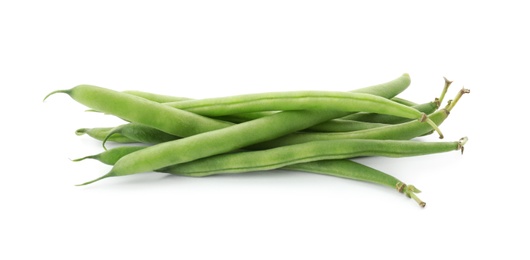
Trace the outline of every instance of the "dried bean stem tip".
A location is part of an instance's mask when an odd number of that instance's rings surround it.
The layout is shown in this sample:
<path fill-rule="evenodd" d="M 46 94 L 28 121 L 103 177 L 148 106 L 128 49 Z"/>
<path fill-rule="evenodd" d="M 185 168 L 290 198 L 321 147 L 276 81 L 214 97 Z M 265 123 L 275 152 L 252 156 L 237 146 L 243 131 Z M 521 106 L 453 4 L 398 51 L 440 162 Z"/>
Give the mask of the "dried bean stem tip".
<path fill-rule="evenodd" d="M 406 196 L 413 199 L 417 202 L 420 207 L 424 208 L 426 205 L 426 203 L 419 199 L 416 195 L 416 193 L 420 193 L 421 191 L 414 186 L 412 185 L 406 185 L 404 192 Z"/>
<path fill-rule="evenodd" d="M 468 138 L 466 137 L 461 138 L 458 142 L 458 146 L 457 149 L 461 151 L 461 154 L 463 154 L 464 150 L 464 146 L 465 144 L 468 140 Z"/>

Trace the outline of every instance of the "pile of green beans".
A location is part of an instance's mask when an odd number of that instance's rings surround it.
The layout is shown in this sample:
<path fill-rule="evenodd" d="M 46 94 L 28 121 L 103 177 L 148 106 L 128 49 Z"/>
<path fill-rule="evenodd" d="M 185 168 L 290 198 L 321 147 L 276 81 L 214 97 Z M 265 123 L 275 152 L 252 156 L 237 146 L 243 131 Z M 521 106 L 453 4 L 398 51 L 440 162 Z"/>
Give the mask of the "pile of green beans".
<path fill-rule="evenodd" d="M 347 92 L 333 91 L 297 91 L 273 92 L 204 99 L 192 99 L 131 90 L 121 92 L 90 85 L 80 85 L 70 89 L 53 91 L 44 98 L 57 93 L 63 93 L 94 111 L 113 115 L 124 120 L 124 124 L 109 127 L 81 128 L 74 132 L 78 135 L 87 135 L 101 142 L 104 149 L 101 153 L 73 160 L 95 159 L 112 166 L 108 173 L 98 178 L 78 185 L 86 185 L 105 178 L 151 172 L 162 172 L 181 176 L 200 177 L 222 174 L 239 174 L 249 172 L 282 169 L 315 173 L 368 182 L 393 188 L 418 202 L 423 208 L 426 204 L 417 197 L 418 189 L 388 174 L 356 162 L 354 158 L 370 156 L 401 157 L 416 156 L 453 151 L 462 151 L 467 137 L 452 142 L 442 141 L 419 141 L 415 138 L 437 132 L 441 139 L 443 135 L 438 126 L 442 124 L 463 94 L 470 92 L 462 88 L 453 99 L 442 109 L 441 104 L 452 81 L 446 80 L 441 95 L 432 101 L 419 104 L 397 96 L 410 86 L 410 75 L 404 74 L 392 81 Z M 105 142 L 113 142 L 122 145 L 106 150 Z"/>

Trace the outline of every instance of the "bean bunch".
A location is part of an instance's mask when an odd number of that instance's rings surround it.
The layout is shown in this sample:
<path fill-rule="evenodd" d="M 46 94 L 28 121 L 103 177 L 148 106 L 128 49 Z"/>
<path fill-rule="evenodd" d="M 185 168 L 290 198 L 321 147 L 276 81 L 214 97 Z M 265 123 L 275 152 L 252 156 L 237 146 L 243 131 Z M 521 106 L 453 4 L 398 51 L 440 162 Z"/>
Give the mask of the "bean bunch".
<path fill-rule="evenodd" d="M 452 81 L 446 80 L 441 95 L 433 101 L 421 104 L 396 97 L 410 85 L 410 78 L 407 73 L 391 81 L 347 92 L 331 91 L 291 91 L 241 95 L 197 100 L 138 91 L 117 91 L 90 85 L 80 85 L 71 89 L 53 91 L 44 98 L 57 93 L 63 93 L 94 111 L 113 115 L 124 120 L 122 125 L 103 128 L 81 128 L 76 131 L 77 135 L 87 135 L 101 141 L 106 151 L 74 160 L 94 159 L 113 166 L 108 173 L 98 178 L 78 185 L 86 185 L 105 178 L 149 172 L 161 172 L 184 176 L 200 177 L 221 174 L 229 174 L 280 169 L 310 172 L 375 183 L 393 188 L 418 202 L 423 208 L 426 204 L 417 197 L 419 190 L 412 185 L 408 185 L 390 175 L 351 160 L 363 156 L 405 157 L 446 152 L 456 150 L 462 151 L 467 138 L 452 142 L 426 142 L 411 139 L 436 132 L 442 139 L 443 135 L 438 126 L 442 124 L 463 94 L 470 92 L 466 89 L 461 89 L 453 100 L 441 109 L 441 104 Z M 106 142 L 120 143 L 125 145 L 106 150 Z"/>

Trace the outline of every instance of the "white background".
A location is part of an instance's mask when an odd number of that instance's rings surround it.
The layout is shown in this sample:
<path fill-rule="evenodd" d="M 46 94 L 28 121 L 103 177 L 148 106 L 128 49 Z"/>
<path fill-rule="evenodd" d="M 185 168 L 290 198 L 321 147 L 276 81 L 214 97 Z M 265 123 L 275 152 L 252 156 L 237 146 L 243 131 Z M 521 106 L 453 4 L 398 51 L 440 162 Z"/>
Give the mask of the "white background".
<path fill-rule="evenodd" d="M 479 258 L 528 259 L 529 217 L 528 128 L 521 126 L 526 121 L 529 65 L 528 12 L 518 1 L 372 1 L 358 5 L 349 1 L 151 1 L 144 3 L 136 1 L 1 1 L 0 6 L 0 74 L 3 148 L 0 196 L 0 259 L 66 258 L 77 259 L 332 259 L 416 259 Z M 102 151 L 98 142 L 73 134 L 77 128 L 115 125 L 121 122 L 109 116 L 88 113 L 66 95 L 55 95 L 43 103 L 42 99 L 48 92 L 85 83 L 118 90 L 134 89 L 195 98 L 285 90 L 348 90 L 390 80 L 407 71 L 413 83 L 401 96 L 419 102 L 429 101 L 440 93 L 444 75 L 455 82 L 446 97 L 452 98 L 463 85 L 472 92 L 463 98 L 441 128 L 449 142 L 466 135 L 470 138 L 463 156 L 457 152 L 403 159 L 372 158 L 361 161 L 423 189 L 420 197 L 428 203 L 424 210 L 401 194 L 384 187 L 321 175 L 280 171 L 194 179 L 153 173 L 108 179 L 87 187 L 73 186 L 106 173 L 110 167 L 93 161 L 73 163 L 69 159 Z M 422 141 L 439 141 L 433 134 Z"/>

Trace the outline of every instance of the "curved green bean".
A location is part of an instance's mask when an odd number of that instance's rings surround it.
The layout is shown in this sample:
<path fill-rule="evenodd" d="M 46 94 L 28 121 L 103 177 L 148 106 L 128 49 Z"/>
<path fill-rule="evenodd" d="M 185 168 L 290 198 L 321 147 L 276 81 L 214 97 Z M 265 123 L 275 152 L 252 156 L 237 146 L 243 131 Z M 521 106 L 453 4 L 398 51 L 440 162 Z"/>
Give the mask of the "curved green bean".
<path fill-rule="evenodd" d="M 143 124 L 176 136 L 185 137 L 226 127 L 233 124 L 205 117 L 189 112 L 177 109 L 152 101 L 132 95 L 90 85 L 80 85 L 68 90 L 58 90 L 46 95 L 45 100 L 50 96 L 57 93 L 65 93 L 78 102 L 91 108 L 101 112 L 114 115 L 128 121 Z"/>
<path fill-rule="evenodd" d="M 339 160 L 330 160 L 316 161 L 286 166 L 284 169 L 308 172 L 350 179 L 378 184 L 392 188 L 395 188 L 398 192 L 403 193 L 408 197 L 414 199 L 421 207 L 425 207 L 426 203 L 422 201 L 417 197 L 416 193 L 422 192 L 413 185 L 407 185 L 394 177 L 381 171 L 375 169 L 347 159 L 341 159 Z"/>
<path fill-rule="evenodd" d="M 265 111 L 309 110 L 330 110 L 350 112 L 358 112 L 358 111 L 379 113 L 397 116 L 403 116 L 403 113 L 395 114 L 393 109 L 399 106 L 401 111 L 410 111 L 412 112 L 404 117 L 409 117 L 417 118 L 418 112 L 417 110 L 382 97 L 364 93 L 341 92 L 321 91 L 295 91 L 291 92 L 275 92 L 252 94 L 227 97 L 185 101 L 168 103 L 163 103 L 169 106 L 206 116 L 220 116 Z M 373 101 L 383 105 L 393 105 L 392 109 L 384 110 L 371 106 Z M 382 112 L 370 111 L 374 109 Z"/>
<path fill-rule="evenodd" d="M 258 151 L 249 151 L 234 153 L 217 155 L 167 167 L 157 170 L 163 172 L 182 175 L 200 177 L 218 174 L 237 173 L 277 169 L 289 165 L 307 162 L 324 160 L 353 158 L 363 156 L 380 156 L 397 158 L 447 152 L 457 150 L 462 150 L 467 138 L 463 138 L 459 141 L 453 142 L 423 142 L 404 140 L 371 140 L 355 139 L 339 140 L 317 141 L 298 144 Z"/>

